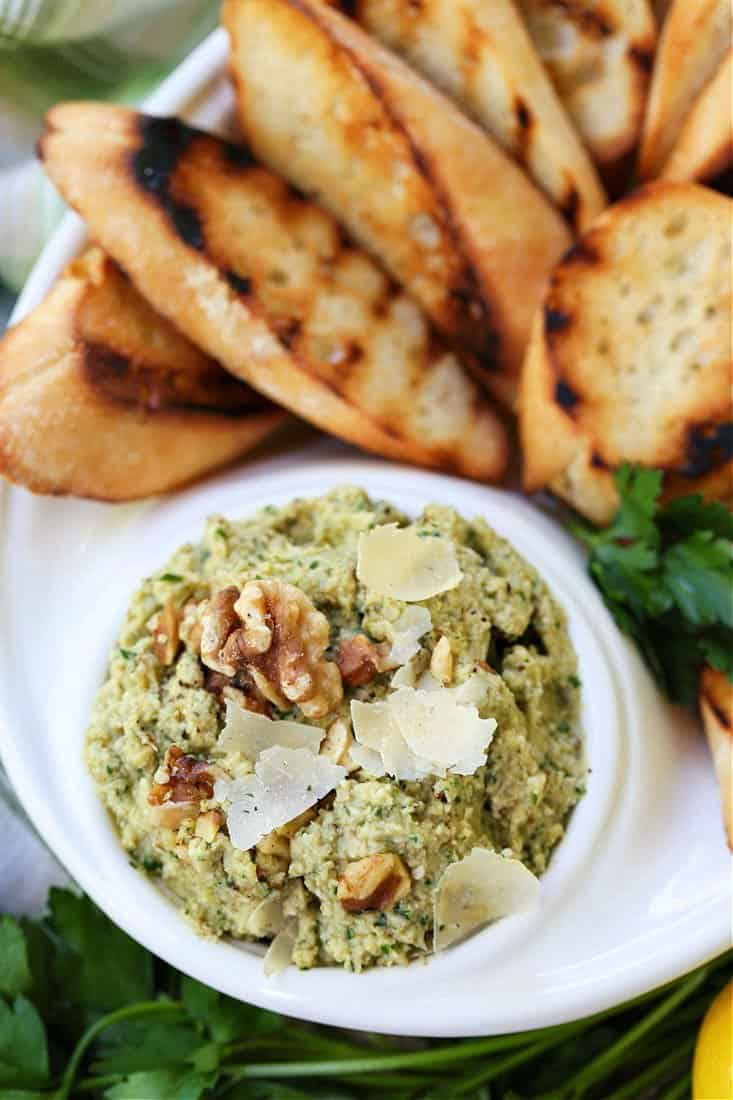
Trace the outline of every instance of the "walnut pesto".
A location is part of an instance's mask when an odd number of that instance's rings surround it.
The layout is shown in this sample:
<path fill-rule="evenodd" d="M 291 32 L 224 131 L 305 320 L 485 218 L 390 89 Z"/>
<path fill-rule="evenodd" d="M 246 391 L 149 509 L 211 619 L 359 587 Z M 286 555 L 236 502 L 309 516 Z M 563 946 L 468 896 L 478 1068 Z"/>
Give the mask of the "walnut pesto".
<path fill-rule="evenodd" d="M 86 759 L 97 789 L 135 866 L 159 878 L 200 933 L 269 942 L 285 920 L 298 929 L 292 960 L 299 968 L 338 964 L 354 970 L 403 963 L 432 950 L 434 887 L 447 867 L 480 846 L 510 855 L 541 875 L 585 786 L 585 764 L 578 718 L 580 684 L 564 613 L 535 571 L 481 519 L 466 521 L 450 508 L 432 504 L 413 522 L 420 537 L 451 539 L 462 575 L 459 585 L 414 605 L 380 595 L 357 580 L 358 536 L 380 525 L 410 522 L 387 502 L 373 501 L 359 488 L 341 487 L 320 498 L 267 507 L 246 521 L 210 518 L 200 544 L 184 546 L 136 592 L 96 700 L 86 744 Z M 426 607 L 431 623 L 410 663 L 416 674 L 433 675 L 436 689 L 453 692 L 470 679 L 481 686 L 478 716 L 497 720 L 484 765 L 472 773 L 408 781 L 373 775 L 348 758 L 354 743 L 350 702 L 377 703 L 393 692 L 394 664 L 388 658 L 406 607 Z M 227 708 L 239 707 L 263 720 L 285 719 L 324 731 L 319 754 L 341 767 L 342 780 L 317 804 L 243 851 L 232 844 L 219 779 L 254 781 L 254 763 L 223 737 Z M 311 653 L 310 663 L 296 667 L 298 682 L 319 691 L 294 690 L 283 670 L 283 652 L 297 662 Z M 298 639 L 299 622 L 311 634 Z"/>

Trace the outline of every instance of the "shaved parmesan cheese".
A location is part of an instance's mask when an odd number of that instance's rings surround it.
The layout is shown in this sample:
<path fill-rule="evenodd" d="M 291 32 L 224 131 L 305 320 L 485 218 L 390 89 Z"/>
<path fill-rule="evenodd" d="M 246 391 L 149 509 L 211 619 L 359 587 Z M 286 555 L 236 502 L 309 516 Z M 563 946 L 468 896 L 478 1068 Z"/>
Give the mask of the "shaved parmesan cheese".
<path fill-rule="evenodd" d="M 349 750 L 349 757 L 352 763 L 374 777 L 382 777 L 387 773 L 382 760 L 381 754 L 358 743 L 354 743 Z"/>
<path fill-rule="evenodd" d="M 380 595 L 408 602 L 418 602 L 456 587 L 462 578 L 452 541 L 441 537 L 422 537 L 414 527 L 401 528 L 394 524 L 389 524 L 360 535 L 358 548 L 357 577 L 367 588 Z"/>
<path fill-rule="evenodd" d="M 420 649 L 419 639 L 432 629 L 432 622 L 430 613 L 427 608 L 420 606 L 411 606 L 406 608 L 394 626 L 394 636 L 390 653 L 388 657 L 388 663 L 391 667 L 405 665 Z"/>
<path fill-rule="evenodd" d="M 265 976 L 270 977 L 287 969 L 291 962 L 297 938 L 297 919 L 289 918 L 273 940 L 264 957 L 263 967 Z"/>
<path fill-rule="evenodd" d="M 404 686 L 409 687 L 416 687 L 416 673 L 413 664 L 409 662 L 396 670 L 390 681 L 390 686 L 394 689 Z"/>
<path fill-rule="evenodd" d="M 217 780 L 213 793 L 218 800 L 229 802 L 227 821 L 231 841 L 235 848 L 249 850 L 266 835 L 293 820 L 320 800 L 346 776 L 346 769 L 315 755 L 308 748 L 288 748 L 277 746 L 263 750 L 255 766 L 255 774 L 232 780 Z"/>
<path fill-rule="evenodd" d="M 526 910 L 537 902 L 540 887 L 538 879 L 517 859 L 507 858 L 483 848 L 474 848 L 467 857 L 450 865 L 439 879 L 434 896 L 434 950 L 439 951 L 465 936 L 485 923 Z"/>
<path fill-rule="evenodd" d="M 231 700 L 226 701 L 226 722 L 218 741 L 218 748 L 224 752 L 239 752 L 252 761 L 256 761 L 263 751 L 274 746 L 279 746 L 293 749 L 304 748 L 315 754 L 318 754 L 320 744 L 324 736 L 324 731 L 317 727 L 286 720 L 273 720 L 263 715 L 247 710 Z"/>
<path fill-rule="evenodd" d="M 273 893 L 258 904 L 249 917 L 247 924 L 248 933 L 259 938 L 267 936 L 273 936 L 281 930 L 285 922 L 281 897 L 278 893 Z"/>
<path fill-rule="evenodd" d="M 397 779 L 412 780 L 431 775 L 444 776 L 448 773 L 470 775 L 486 762 L 486 752 L 496 728 L 494 719 L 481 719 L 475 706 L 457 703 L 454 694 L 458 689 L 425 690 L 408 687 L 399 687 L 384 700 L 373 704 L 353 700 L 351 704 L 352 722 L 357 743 L 380 755 L 384 771 Z"/>

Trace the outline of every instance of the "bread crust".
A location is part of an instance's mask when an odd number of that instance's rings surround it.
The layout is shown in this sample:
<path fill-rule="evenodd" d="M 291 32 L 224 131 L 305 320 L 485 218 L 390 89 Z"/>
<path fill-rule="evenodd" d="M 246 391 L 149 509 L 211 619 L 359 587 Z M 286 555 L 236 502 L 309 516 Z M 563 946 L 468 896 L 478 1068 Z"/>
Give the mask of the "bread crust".
<path fill-rule="evenodd" d="M 656 40 L 656 24 L 648 0 L 594 0 L 593 4 L 580 0 L 518 0 L 532 38 L 565 106 L 596 163 L 613 176 L 613 169 L 636 144 L 642 124 Z"/>
<path fill-rule="evenodd" d="M 176 120 L 155 119 L 105 104 L 64 104 L 51 109 L 39 148 L 49 173 L 69 203 L 86 218 L 96 238 L 125 269 L 142 294 L 194 342 L 259 391 L 326 430 L 377 453 L 485 480 L 500 478 L 508 458 L 504 425 L 454 356 L 437 340 L 412 300 L 399 290 L 364 253 L 350 245 L 332 218 L 258 164 L 248 150 L 202 133 Z"/>
<path fill-rule="evenodd" d="M 332 0 L 332 6 L 340 7 L 451 97 L 466 113 L 482 126 L 529 175 L 576 231 L 583 231 L 608 202 L 592 161 L 561 102 L 534 47 L 513 0 L 463 0 L 459 6 L 452 0 L 423 0 L 420 5 L 406 4 L 399 0 Z"/>
<path fill-rule="evenodd" d="M 124 501 L 166 492 L 231 461 L 249 451 L 285 419 L 285 415 L 198 350 L 149 307 L 107 256 L 93 246 L 67 268 L 44 301 L 0 341 L 0 474 L 36 493 L 79 496 L 108 501 Z"/>
<path fill-rule="evenodd" d="M 665 179 L 702 182 L 713 186 L 730 172 L 733 162 L 733 127 L 732 108 L 733 86 L 733 47 L 724 57 L 714 75 L 700 93 L 683 124 L 674 146 L 662 170 L 661 177 Z"/>
<path fill-rule="evenodd" d="M 264 162 L 323 204 L 414 298 L 502 402 L 512 403 L 533 313 L 549 270 L 571 241 L 562 217 L 486 133 L 459 111 L 450 100 L 341 13 L 313 0 L 226 0 L 222 17 L 232 43 L 231 63 L 240 120 L 247 141 Z"/>
<path fill-rule="evenodd" d="M 699 95 L 714 75 L 731 44 L 731 0 L 674 0 L 663 25 L 652 78 L 639 156 L 639 175 L 645 181 L 659 176 Z"/>
<path fill-rule="evenodd" d="M 720 788 L 723 816 L 729 848 L 733 849 L 733 686 L 723 672 L 707 667 L 702 672 L 699 695 L 699 705 Z"/>
<path fill-rule="evenodd" d="M 530 492 L 547 487 L 600 525 L 611 519 L 619 503 L 611 474 L 623 461 L 663 469 L 666 497 L 697 491 L 727 501 L 732 486 L 731 335 L 730 199 L 694 184 L 658 183 L 642 189 L 607 211 L 556 268 L 535 324 L 523 374 L 519 405 L 525 488 Z"/>

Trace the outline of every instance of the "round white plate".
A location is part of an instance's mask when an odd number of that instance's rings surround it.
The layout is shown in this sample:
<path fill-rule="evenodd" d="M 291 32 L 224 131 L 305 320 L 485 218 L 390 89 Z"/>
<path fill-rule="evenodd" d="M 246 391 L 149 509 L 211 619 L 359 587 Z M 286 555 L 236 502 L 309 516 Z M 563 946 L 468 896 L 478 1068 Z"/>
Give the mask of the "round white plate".
<path fill-rule="evenodd" d="M 729 945 L 730 869 L 718 811 L 718 793 L 703 739 L 690 717 L 663 704 L 632 648 L 620 637 L 584 571 L 581 556 L 572 541 L 540 511 L 514 494 L 368 459 L 331 441 L 240 468 L 171 497 L 131 507 L 35 498 L 18 489 L 6 492 L 0 611 L 0 749 L 12 781 L 39 832 L 80 885 L 127 932 L 176 967 L 233 996 L 300 1018 L 375 1031 L 438 1036 L 489 1034 L 555 1024 L 603 1009 L 667 981 Z M 93 790 L 81 759 L 88 712 L 128 600 L 138 581 L 183 541 L 199 537 L 205 517 L 213 511 L 243 517 L 261 505 L 324 491 L 344 481 L 358 484 L 414 513 L 432 499 L 453 505 L 467 515 L 483 515 L 538 567 L 568 611 L 584 684 L 584 721 L 591 772 L 588 789 L 542 883 L 540 906 L 531 913 L 501 921 L 426 964 L 354 975 L 337 970 L 288 971 L 269 981 L 262 974 L 261 950 L 198 938 L 153 883 L 131 869 Z M 232 106 L 222 77 L 227 42 L 218 31 L 162 87 L 149 106 L 157 112 L 181 112 L 203 125 L 226 129 Z M 83 225 L 71 214 L 38 263 L 16 311 L 16 320 L 36 304 L 84 240 Z"/>

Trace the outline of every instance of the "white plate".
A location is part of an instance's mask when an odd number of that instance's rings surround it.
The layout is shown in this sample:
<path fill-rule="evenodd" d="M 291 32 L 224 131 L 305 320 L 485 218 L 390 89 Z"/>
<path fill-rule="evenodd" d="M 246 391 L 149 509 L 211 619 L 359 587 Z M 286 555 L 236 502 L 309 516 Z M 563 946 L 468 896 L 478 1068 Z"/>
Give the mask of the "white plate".
<path fill-rule="evenodd" d="M 405 1034 L 447 1036 L 497 1033 L 558 1023 L 606 1008 L 676 976 L 722 950 L 729 944 L 730 874 L 718 809 L 717 790 L 703 740 L 690 717 L 663 704 L 631 647 L 620 637 L 586 576 L 576 547 L 551 520 L 516 495 L 364 458 L 335 443 L 322 443 L 228 473 L 182 493 L 144 505 L 120 506 L 35 498 L 17 489 L 6 493 L 2 580 L 0 584 L 0 746 L 9 775 L 38 830 L 81 886 L 128 933 L 175 966 L 231 995 L 298 1017 L 344 1026 Z M 206 514 L 246 515 L 261 504 L 319 493 L 344 480 L 357 483 L 414 513 L 432 499 L 452 504 L 467 515 L 482 514 L 539 568 L 568 610 L 584 683 L 584 718 L 591 772 L 588 790 L 542 884 L 540 906 L 531 914 L 504 920 L 426 964 L 356 976 L 338 970 L 290 971 L 266 981 L 257 949 L 199 939 L 151 882 L 130 868 L 84 772 L 81 751 L 89 707 L 129 598 L 139 580 L 185 539 L 198 537 Z M 221 78 L 226 43 L 218 32 L 156 93 L 151 109 L 184 112 L 204 125 L 226 127 L 231 103 Z M 82 225 L 71 215 L 44 253 L 20 301 L 15 319 L 36 304 L 83 241 Z"/>

